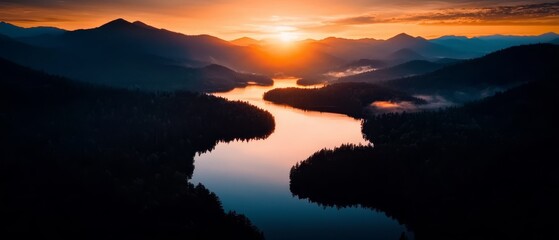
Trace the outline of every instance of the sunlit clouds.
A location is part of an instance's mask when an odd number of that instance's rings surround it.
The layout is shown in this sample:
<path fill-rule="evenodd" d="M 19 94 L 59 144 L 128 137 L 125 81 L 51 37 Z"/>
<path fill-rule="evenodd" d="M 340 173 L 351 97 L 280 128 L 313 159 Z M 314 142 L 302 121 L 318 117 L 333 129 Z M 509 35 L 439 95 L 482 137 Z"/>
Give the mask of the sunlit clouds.
<path fill-rule="evenodd" d="M 470 36 L 496 34 L 531 35 L 554 31 L 559 33 L 559 2 L 539 1 L 477 1 L 473 0 L 445 1 L 400 1 L 358 0 L 336 1 L 332 0 L 314 1 L 301 1 L 291 0 L 281 1 L 223 0 L 193 1 L 167 0 L 163 1 L 147 0 L 121 0 L 111 1 L 77 0 L 73 1 L 43 0 L 0 0 L 0 20 L 27 27 L 45 25 L 53 26 L 69 29 L 92 28 L 116 18 L 124 18 L 132 20 L 140 20 L 155 26 L 188 34 L 209 34 L 230 40 L 245 36 L 260 39 L 274 39 L 285 42 L 289 42 L 311 38 L 317 39 L 333 36 L 349 38 L 374 38 L 385 39 L 402 32 L 431 38 L 449 34 Z"/>

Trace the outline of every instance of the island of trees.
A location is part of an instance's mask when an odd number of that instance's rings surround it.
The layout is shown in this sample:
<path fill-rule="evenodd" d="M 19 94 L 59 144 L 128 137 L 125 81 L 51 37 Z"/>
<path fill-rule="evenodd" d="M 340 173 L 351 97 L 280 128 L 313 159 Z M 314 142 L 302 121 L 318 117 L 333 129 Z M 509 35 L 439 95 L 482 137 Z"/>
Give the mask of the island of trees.
<path fill-rule="evenodd" d="M 205 94 L 186 92 L 167 92 L 151 93 L 102 87 L 85 84 L 31 70 L 4 60 L 0 60 L 0 108 L 1 143 L 0 170 L 0 215 L 3 223 L 1 229 L 2 235 L 8 239 L 14 236 L 38 238 L 50 237 L 68 239 L 260 239 L 264 236 L 243 215 L 224 211 L 218 198 L 202 185 L 194 185 L 188 181 L 194 169 L 193 158 L 196 153 L 212 149 L 218 141 L 241 139 L 264 138 L 272 133 L 275 125 L 273 116 L 268 112 L 242 102 L 232 102 Z"/>
<path fill-rule="evenodd" d="M 340 113 L 348 115 L 356 118 L 363 117 L 366 113 L 366 107 L 376 101 L 408 101 L 417 104 L 425 103 L 425 101 L 405 93 L 380 86 L 366 83 L 338 83 L 319 88 L 312 88 L 308 89 L 298 88 L 281 88 L 270 90 L 264 94 L 264 99 L 275 103 L 288 105 L 306 110 Z"/>

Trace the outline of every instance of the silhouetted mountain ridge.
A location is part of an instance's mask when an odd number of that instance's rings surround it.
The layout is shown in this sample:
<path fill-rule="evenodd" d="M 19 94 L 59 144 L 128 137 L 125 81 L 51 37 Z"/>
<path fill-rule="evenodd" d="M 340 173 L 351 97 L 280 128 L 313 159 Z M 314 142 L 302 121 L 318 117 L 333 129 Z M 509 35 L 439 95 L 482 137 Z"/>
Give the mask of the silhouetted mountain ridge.
<path fill-rule="evenodd" d="M 242 37 L 231 41 L 230 42 L 236 45 L 243 46 L 260 45 L 261 43 L 261 42 L 255 39 L 248 37 Z"/>
<path fill-rule="evenodd" d="M 158 29 L 152 26 L 148 25 L 147 24 L 140 21 L 135 21 L 131 24 L 135 24 L 133 25 L 139 26 L 150 29 Z"/>
<path fill-rule="evenodd" d="M 133 25 L 132 23 L 122 18 L 118 18 L 118 19 L 113 20 L 104 24 L 97 28 L 102 29 L 126 29 Z"/>
<path fill-rule="evenodd" d="M 0 34 L 5 35 L 12 38 L 20 38 L 37 36 L 44 35 L 54 35 L 61 34 L 66 31 L 60 28 L 50 27 L 35 27 L 27 28 L 19 27 L 9 23 L 5 22 L 0 22 Z"/>
<path fill-rule="evenodd" d="M 423 74 L 437 70 L 442 68 L 448 65 L 443 63 L 438 63 L 422 60 L 415 60 L 391 67 L 368 72 L 358 74 L 350 76 L 340 78 L 333 82 L 360 82 L 377 83 L 388 80 L 396 79 L 404 77 Z"/>
<path fill-rule="evenodd" d="M 551 79 L 559 79 L 559 71 L 557 71 L 555 62 L 559 62 L 559 46 L 548 44 L 538 44 L 513 47 L 492 53 L 483 57 L 471 60 L 463 61 L 424 75 L 394 80 L 382 83 L 391 88 L 406 90 L 415 94 L 441 94 L 452 98 L 458 101 L 466 101 L 489 95 L 496 91 L 508 88 L 512 86 L 534 80 Z"/>
<path fill-rule="evenodd" d="M 42 62 L 23 62 L 14 58 L 18 63 L 45 70 L 57 74 L 64 74 L 62 67 L 73 73 L 65 76 L 77 79 L 102 80 L 107 83 L 118 82 L 123 78 L 135 79 L 136 83 L 129 86 L 151 84 L 155 87 L 155 77 L 159 76 L 163 85 L 179 81 L 180 69 L 184 67 L 197 68 L 212 64 L 219 64 L 234 70 L 243 72 L 297 76 L 310 79 L 338 69 L 358 59 L 374 59 L 386 62 L 391 65 L 419 59 L 435 61 L 440 58 L 468 58 L 481 55 L 487 51 L 481 45 L 468 48 L 456 47 L 432 40 L 427 40 L 421 37 L 415 37 L 402 33 L 386 40 L 366 39 L 348 39 L 332 37 L 317 41 L 308 40 L 286 45 L 277 45 L 266 43 L 241 46 L 209 35 L 192 36 L 156 28 L 138 21 L 130 22 L 124 19 L 117 19 L 96 28 L 64 32 L 62 34 L 34 36 L 16 39 L 34 47 L 48 49 L 56 55 L 53 59 L 58 65 Z M 193 86 L 181 86 L 195 90 L 207 90 L 206 86 L 194 84 Z M 438 40 L 467 41 L 462 37 L 446 37 Z M 143 73 L 134 73 L 132 69 L 145 69 Z M 53 57 L 33 56 L 33 58 L 49 59 Z M 4 57 L 9 58 L 10 54 L 0 53 Z M 545 38 L 554 37 L 550 32 Z M 507 37 L 495 37 L 503 40 Z M 216 86 L 217 90 L 225 86 Z M 250 42 L 254 39 L 243 39 Z M 180 87 L 181 84 L 170 84 Z"/>
<path fill-rule="evenodd" d="M 166 31 L 148 28 L 119 19 L 106 24 L 99 28 L 88 30 L 81 30 L 65 33 L 61 35 L 26 40 L 39 46 L 34 46 L 16 41 L 6 37 L 1 39 L 0 56 L 18 63 L 55 74 L 93 83 L 124 88 L 138 88 L 146 90 L 171 90 L 184 89 L 200 91 L 223 91 L 238 87 L 246 86 L 250 82 L 263 85 L 272 85 L 272 79 L 253 74 L 233 73 L 229 71 L 220 71 L 227 74 L 210 73 L 211 69 L 198 70 L 208 64 L 187 59 L 172 58 L 172 56 L 162 57 L 167 52 L 179 55 L 173 46 L 162 44 L 152 45 L 151 38 L 153 33 L 167 35 Z M 147 34 L 151 37 L 143 37 Z"/>
<path fill-rule="evenodd" d="M 350 62 L 359 59 L 376 59 L 386 61 L 393 59 L 392 54 L 402 49 L 407 49 L 420 55 L 426 58 L 469 58 L 479 56 L 479 53 L 472 53 L 456 48 L 440 45 L 420 37 L 415 37 L 402 33 L 385 40 L 369 39 L 348 39 L 331 37 L 309 43 L 317 49 L 321 51 L 340 58 Z M 411 59 L 407 58 L 393 64 L 397 64 L 416 59 Z"/>
<path fill-rule="evenodd" d="M 400 33 L 386 40 L 386 42 L 389 42 L 393 44 L 404 45 L 410 45 L 427 42 L 428 41 L 421 37 L 414 37 L 405 33 Z"/>
<path fill-rule="evenodd" d="M 481 54 L 488 53 L 514 46 L 530 44 L 545 43 L 549 42 L 555 38 L 559 37 L 559 35 L 553 32 L 549 32 L 540 35 L 532 36 L 497 35 L 481 36 L 468 38 L 463 36 L 445 36 L 431 40 L 429 41 L 449 47 L 463 49 L 472 52 Z"/>

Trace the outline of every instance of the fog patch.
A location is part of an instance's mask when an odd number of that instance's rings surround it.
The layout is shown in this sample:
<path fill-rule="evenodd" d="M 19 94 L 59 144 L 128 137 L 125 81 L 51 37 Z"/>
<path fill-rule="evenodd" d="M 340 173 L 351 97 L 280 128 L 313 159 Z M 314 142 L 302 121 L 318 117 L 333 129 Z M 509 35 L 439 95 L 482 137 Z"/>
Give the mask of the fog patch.
<path fill-rule="evenodd" d="M 507 90 L 508 89 L 512 88 L 514 85 L 508 88 L 499 87 L 495 87 L 487 88 L 481 91 L 481 98 L 485 98 L 488 97 L 493 96 L 497 93 L 499 92 L 503 92 Z"/>
<path fill-rule="evenodd" d="M 446 95 L 446 99 L 452 99 L 453 102 L 460 103 L 464 103 L 474 101 L 485 98 L 493 96 L 499 92 L 507 91 L 506 90 L 519 85 L 520 84 L 514 84 L 516 85 L 511 85 L 504 87 L 493 86 L 482 89 L 468 89 L 460 91 L 453 92 Z"/>
<path fill-rule="evenodd" d="M 426 103 L 419 104 L 409 101 L 376 101 L 371 103 L 368 110 L 374 114 L 384 113 L 415 112 L 426 110 L 432 110 L 444 108 L 456 105 L 457 104 L 441 96 L 437 95 L 415 95 L 414 97 L 424 100 Z"/>
<path fill-rule="evenodd" d="M 458 104 L 454 102 L 449 100 L 442 96 L 438 95 L 414 95 L 414 97 L 421 99 L 427 102 L 428 103 L 416 105 L 417 110 L 428 110 L 435 109 L 444 108 L 456 105 Z"/>
<path fill-rule="evenodd" d="M 362 66 L 358 67 L 355 67 L 349 68 L 344 71 L 332 71 L 325 74 L 325 76 L 327 76 L 337 78 L 345 77 L 349 76 L 363 73 L 378 70 L 375 68 L 373 68 L 369 66 Z"/>
<path fill-rule="evenodd" d="M 423 103 L 419 103 L 408 101 L 376 101 L 370 104 L 366 109 L 369 113 L 374 114 L 406 112 L 416 112 L 421 111 L 442 109 L 463 104 L 493 96 L 498 92 L 502 92 L 517 85 L 511 85 L 507 87 L 498 87 L 494 86 L 485 88 L 480 90 L 478 89 L 468 89 L 461 91 L 447 92 L 447 94 L 425 95 L 414 95 L 412 96 L 425 102 Z"/>

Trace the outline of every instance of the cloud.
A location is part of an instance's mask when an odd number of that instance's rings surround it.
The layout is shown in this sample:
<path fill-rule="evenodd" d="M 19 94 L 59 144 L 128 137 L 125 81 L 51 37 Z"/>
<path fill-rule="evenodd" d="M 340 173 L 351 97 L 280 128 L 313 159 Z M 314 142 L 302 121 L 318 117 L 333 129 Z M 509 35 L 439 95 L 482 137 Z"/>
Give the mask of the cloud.
<path fill-rule="evenodd" d="M 559 25 L 559 2 L 553 3 L 529 4 L 511 6 L 504 6 L 476 8 L 444 9 L 425 13 L 402 16 L 388 20 L 392 22 L 417 22 L 425 24 L 483 24 L 487 25 L 496 24 L 520 25 L 525 24 Z"/>
<path fill-rule="evenodd" d="M 406 101 L 398 101 L 400 102 L 392 101 L 376 101 L 370 104 L 369 108 L 373 113 L 377 114 L 381 113 L 398 112 L 415 112 L 427 110 L 433 110 L 446 108 L 457 105 L 457 103 L 450 101 L 442 96 L 436 95 L 422 95 L 418 96 L 413 96 L 422 99 L 427 102 L 423 104 L 416 104 L 412 102 Z"/>
<path fill-rule="evenodd" d="M 378 23 L 377 19 L 373 16 L 365 15 L 364 16 L 360 16 L 345 18 L 336 19 L 326 23 L 337 25 L 354 25 L 371 24 Z"/>
<path fill-rule="evenodd" d="M 296 25 L 301 29 L 309 32 L 323 32 L 331 34 L 346 32 L 351 28 L 355 28 L 368 25 L 398 23 L 429 25 L 521 25 L 527 26 L 536 25 L 546 26 L 547 25 L 559 26 L 559 2 L 552 3 L 543 3 L 512 5 L 502 5 L 486 7 L 442 8 L 427 10 L 415 10 L 411 11 L 404 8 L 397 11 L 386 11 L 386 10 L 363 13 L 354 15 L 332 16 L 318 18 L 306 22 L 301 19 L 297 19 L 291 23 L 304 22 L 304 23 Z M 460 3 L 467 4 L 472 4 L 479 1 L 453 1 L 454 4 Z M 499 3 L 503 3 L 505 1 L 483 1 L 485 5 L 489 2 L 494 4 Z"/>
<path fill-rule="evenodd" d="M 363 25 L 385 23 L 403 23 L 426 24 L 449 24 L 478 25 L 559 25 L 559 1 L 552 3 L 543 3 L 485 7 L 453 8 L 449 8 L 429 10 L 425 10 L 418 12 L 414 11 L 410 11 L 402 13 L 395 13 L 389 14 L 378 12 L 363 14 L 355 16 L 346 16 L 333 19 L 326 19 L 308 28 L 325 29 L 339 29 L 339 27 L 354 25 Z M 462 1 L 471 3 L 472 1 Z"/>

